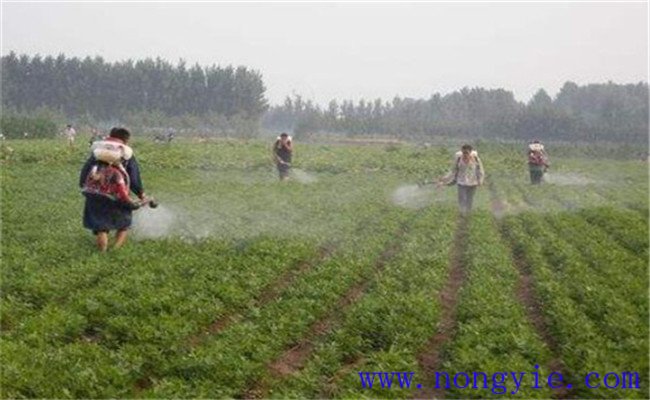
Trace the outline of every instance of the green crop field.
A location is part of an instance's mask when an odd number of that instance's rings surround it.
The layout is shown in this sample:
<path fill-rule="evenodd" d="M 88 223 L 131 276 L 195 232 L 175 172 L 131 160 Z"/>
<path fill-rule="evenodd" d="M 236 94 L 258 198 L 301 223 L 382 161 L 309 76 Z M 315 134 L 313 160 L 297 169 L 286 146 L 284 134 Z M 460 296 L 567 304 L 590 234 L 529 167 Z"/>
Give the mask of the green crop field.
<path fill-rule="evenodd" d="M 224 140 L 198 143 L 186 138 L 165 146 L 141 139 L 134 144 L 146 191 L 160 200 L 160 208 L 136 210 L 133 231 L 125 248 L 99 255 L 92 234 L 81 226 L 83 200 L 76 183 L 88 149 L 68 150 L 62 141 L 14 140 L 2 145 L 2 285 L 0 355 L 2 398 L 361 398 L 401 398 L 443 396 L 450 398 L 649 398 L 648 333 L 648 164 L 628 148 L 548 144 L 552 167 L 545 185 L 529 185 L 523 145 L 475 143 L 489 176 L 477 193 L 472 215 L 464 219 L 457 211 L 455 188 L 415 187 L 417 181 L 440 176 L 449 169 L 456 146 L 419 146 L 408 144 L 297 144 L 293 180 L 278 182 L 267 142 Z M 358 371 L 411 371 L 423 388 L 362 388 Z M 432 384 L 438 371 L 454 374 L 485 371 L 490 389 L 458 385 L 433 391 Z M 493 390 L 492 375 L 499 372 L 538 373 L 544 384 L 534 388 L 530 377 L 517 389 L 509 377 L 505 394 Z M 553 389 L 544 383 L 551 372 L 561 372 L 565 386 Z M 601 377 L 599 388 L 586 387 L 585 376 L 594 371 Z M 629 371 L 639 373 L 639 388 L 626 386 Z M 613 372 L 608 383 L 602 377 Z"/>

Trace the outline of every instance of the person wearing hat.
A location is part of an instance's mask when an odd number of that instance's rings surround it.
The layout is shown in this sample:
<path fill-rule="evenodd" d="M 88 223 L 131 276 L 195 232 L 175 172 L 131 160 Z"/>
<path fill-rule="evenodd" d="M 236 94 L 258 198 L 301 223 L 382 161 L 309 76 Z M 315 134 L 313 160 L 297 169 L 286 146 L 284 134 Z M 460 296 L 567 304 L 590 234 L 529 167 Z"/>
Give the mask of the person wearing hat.
<path fill-rule="evenodd" d="M 116 230 L 115 249 L 120 248 L 126 242 L 128 230 L 132 223 L 132 210 L 139 208 L 146 200 L 138 164 L 131 148 L 127 145 L 131 134 L 126 128 L 113 128 L 110 132 L 109 137 L 104 140 L 93 143 L 90 156 L 82 168 L 79 180 L 79 184 L 86 199 L 83 214 L 83 225 L 95 234 L 98 249 L 103 252 L 107 250 L 108 244 L 108 235 L 111 230 Z M 134 192 L 140 200 L 132 200 L 129 196 L 129 190 Z"/>
<path fill-rule="evenodd" d="M 437 186 L 446 185 L 450 186 L 456 184 L 458 191 L 458 202 L 461 215 L 466 215 L 470 213 L 473 205 L 473 200 L 477 187 L 483 185 L 485 173 L 482 162 L 478 155 L 477 151 L 469 144 L 465 144 L 461 147 L 461 151 L 456 152 L 454 157 L 452 169 L 446 176 L 439 180 Z"/>
<path fill-rule="evenodd" d="M 535 140 L 528 145 L 528 162 L 531 184 L 536 185 L 541 185 L 544 174 L 549 169 L 548 156 L 543 145 L 539 140 Z"/>
<path fill-rule="evenodd" d="M 277 137 L 273 147 L 273 157 L 279 173 L 279 177 L 281 181 L 288 179 L 292 160 L 293 147 L 292 142 L 292 138 L 288 134 L 283 132 L 280 136 Z"/>

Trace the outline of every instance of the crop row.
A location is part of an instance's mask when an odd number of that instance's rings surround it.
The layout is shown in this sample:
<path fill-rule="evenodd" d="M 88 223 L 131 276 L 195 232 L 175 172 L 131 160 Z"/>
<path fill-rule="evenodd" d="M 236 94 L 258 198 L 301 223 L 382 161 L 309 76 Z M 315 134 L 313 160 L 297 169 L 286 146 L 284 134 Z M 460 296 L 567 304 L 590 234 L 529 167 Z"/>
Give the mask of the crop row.
<path fill-rule="evenodd" d="M 646 332 L 647 306 L 643 293 L 643 286 L 648 284 L 640 277 L 647 275 L 641 270 L 637 271 L 636 280 L 627 277 L 623 267 L 616 262 L 612 263 L 597 265 L 601 260 L 590 258 L 585 258 L 564 241 L 551 240 L 547 241 L 548 236 L 540 234 L 540 239 L 545 246 L 545 251 L 550 263 L 556 268 L 558 277 L 569 288 L 571 296 L 578 304 L 604 336 L 618 343 L 622 352 L 627 352 L 631 358 L 635 354 L 646 354 L 648 345 Z M 623 282 L 632 280 L 630 288 Z M 597 247 L 591 249 L 601 251 Z"/>
<path fill-rule="evenodd" d="M 60 303 L 80 291 L 100 284 L 111 275 L 128 273 L 135 258 L 155 258 L 169 250 L 171 257 L 177 258 L 194 253 L 193 244 L 210 238 L 211 253 L 218 254 L 225 252 L 232 245 L 238 246 L 261 236 L 290 238 L 301 237 L 300 242 L 327 242 L 343 240 L 345 235 L 351 235 L 359 216 L 373 212 L 376 205 L 384 203 L 384 192 L 364 184 L 368 178 L 355 176 L 336 182 L 338 192 L 330 192 L 328 181 L 309 185 L 289 185 L 283 190 L 279 190 L 274 179 L 271 184 L 258 175 L 231 174 L 226 177 L 211 173 L 197 174 L 184 171 L 149 171 L 152 187 L 166 188 L 153 192 L 162 195 L 163 211 L 176 219 L 164 238 L 120 250 L 121 256 L 104 257 L 96 254 L 90 234 L 81 227 L 81 212 L 83 200 L 76 186 L 76 171 L 58 168 L 47 168 L 26 164 L 19 171 L 8 171 L 5 177 L 14 189 L 5 194 L 2 211 L 3 229 L 12 233 L 3 237 L 3 256 L 2 285 L 3 301 L 2 327 L 9 330 L 24 316 L 36 313 L 50 302 Z M 19 184 L 18 178 L 33 182 L 29 185 Z M 154 210 L 149 218 L 159 218 Z M 248 196 L 246 201 L 242 201 L 242 196 Z"/>
<path fill-rule="evenodd" d="M 267 364 L 300 340 L 312 325 L 327 315 L 348 289 L 364 279 L 372 273 L 374 265 L 382 250 L 390 241 L 393 233 L 404 224 L 410 214 L 386 212 L 381 220 L 375 220 L 362 237 L 330 259 L 317 265 L 299 277 L 275 299 L 261 307 L 250 310 L 243 319 L 233 324 L 221 332 L 205 339 L 199 346 L 169 357 L 151 373 L 154 385 L 142 395 L 158 397 L 230 397 L 239 395 L 263 375 Z"/>
<path fill-rule="evenodd" d="M 269 396 L 278 398 L 361 397 L 403 398 L 412 395 L 411 391 L 397 388 L 387 389 L 376 387 L 372 389 L 362 389 L 357 371 L 415 371 L 422 378 L 418 363 L 418 355 L 427 341 L 434 333 L 440 317 L 439 294 L 448 274 L 449 252 L 453 238 L 454 221 L 456 213 L 447 208 L 433 208 L 417 219 L 403 239 L 402 249 L 396 258 L 388 263 L 382 273 L 365 277 L 372 282 L 367 293 L 345 313 L 336 329 L 319 341 L 313 355 L 301 370 L 289 376 L 275 377 L 269 375 L 269 386 L 273 388 Z"/>
<path fill-rule="evenodd" d="M 463 260 L 466 276 L 466 283 L 461 289 L 458 306 L 458 327 L 456 335 L 447 348 L 443 370 L 453 377 L 457 373 L 466 373 L 471 376 L 474 371 L 485 372 L 488 377 L 503 371 L 512 371 L 548 373 L 547 365 L 550 358 L 549 352 L 535 328 L 527 318 L 524 306 L 518 299 L 520 276 L 514 265 L 509 247 L 501 240 L 497 225 L 488 213 L 476 212 L 470 220 Z M 550 394 L 548 388 L 532 389 L 528 381 L 517 392 L 512 381 L 506 382 L 507 390 L 492 387 L 492 381 L 488 379 L 490 389 L 482 389 L 482 382 L 478 382 L 478 389 L 474 389 L 471 382 L 467 388 L 459 388 L 451 384 L 451 397 L 470 398 L 503 397 L 548 398 Z M 465 378 L 461 377 L 458 382 L 462 387 Z M 539 370 L 533 368 L 537 363 Z"/>
<path fill-rule="evenodd" d="M 588 225 L 575 215 L 568 214 L 560 216 L 551 216 L 542 221 L 532 216 L 523 217 L 524 224 L 530 235 L 540 241 L 548 261 L 554 268 L 557 277 L 568 289 L 571 296 L 599 330 L 600 334 L 617 343 L 619 347 L 619 353 L 626 354 L 630 362 L 636 361 L 639 354 L 647 354 L 648 348 L 646 322 L 648 317 L 647 292 L 647 264 L 637 257 L 631 256 L 608 238 L 603 232 Z"/>
<path fill-rule="evenodd" d="M 23 316 L 12 330 L 3 334 L 2 356 L 9 367 L 3 370 L 3 387 L 11 394 L 35 397 L 57 397 L 69 395 L 78 397 L 127 396 L 133 390 L 135 381 L 164 373 L 176 357 L 184 357 L 188 350 L 186 340 L 220 316 L 233 310 L 246 310 L 255 294 L 289 267 L 304 259 L 312 257 L 317 248 L 312 244 L 301 242 L 278 243 L 274 238 L 245 242 L 224 251 L 219 243 L 214 248 L 212 240 L 189 246 L 179 241 L 144 242 L 139 245 L 138 257 L 133 257 L 132 250 L 109 255 L 101 261 L 119 270 L 103 279 L 100 285 L 78 290 L 71 296 L 47 304 L 43 309 L 28 316 Z M 384 227 L 384 223 L 375 223 L 366 217 L 379 213 L 381 209 L 367 206 L 353 218 L 369 234 Z M 350 259 L 343 256 L 333 264 L 352 275 L 345 261 Z M 75 377 L 82 369 L 95 378 L 78 383 Z M 169 251 L 180 254 L 162 261 L 161 256 Z M 356 242 L 345 244 L 346 254 L 355 249 Z M 55 379 L 47 372 L 51 369 L 62 371 Z M 343 241 L 355 232 L 342 233 Z M 391 213 L 385 213 L 389 226 Z M 78 352 L 83 352 L 86 357 L 79 359 Z M 334 273 L 334 269 L 325 269 L 328 274 Z M 376 246 L 377 242 L 367 241 Z"/>
<path fill-rule="evenodd" d="M 647 294 L 648 288 L 648 282 L 643 278 L 647 276 L 648 271 L 647 260 L 643 259 L 636 254 L 632 254 L 613 240 L 606 233 L 590 224 L 575 214 L 568 213 L 549 216 L 545 219 L 555 230 L 557 236 L 564 239 L 561 243 L 555 242 L 561 246 L 553 256 L 560 259 L 560 262 L 573 259 L 578 263 L 584 263 L 588 268 L 588 275 L 593 278 L 595 282 L 601 282 L 605 290 L 610 289 L 616 298 L 625 299 L 636 308 L 636 312 L 632 314 L 647 320 L 648 316 Z M 603 311 L 609 308 L 604 306 Z"/>
<path fill-rule="evenodd" d="M 569 382 L 582 383 L 587 373 L 592 372 L 606 373 L 612 371 L 639 371 L 642 381 L 642 390 L 625 392 L 625 397 L 633 397 L 644 398 L 648 389 L 648 366 L 643 345 L 647 346 L 647 340 L 627 340 L 623 334 L 613 338 L 603 332 L 603 324 L 607 325 L 606 319 L 611 318 L 617 321 L 623 318 L 631 318 L 635 320 L 634 314 L 630 315 L 617 314 L 617 310 L 604 308 L 606 315 L 601 318 L 595 318 L 589 315 L 602 306 L 602 302 L 582 296 L 580 292 L 598 292 L 600 285 L 593 280 L 595 274 L 575 259 L 555 258 L 549 255 L 562 250 L 562 242 L 553 240 L 555 235 L 545 224 L 541 216 L 530 214 L 514 217 L 510 217 L 504 220 L 504 231 L 513 244 L 515 255 L 525 261 L 534 281 L 534 290 L 541 304 L 541 310 L 554 341 L 556 356 L 560 357 L 566 368 L 565 374 Z M 602 387 L 594 390 L 579 384 L 574 386 L 573 393 L 579 397 L 604 397 L 621 396 L 620 392 L 615 393 Z M 647 328 L 641 327 L 639 333 L 632 333 L 633 336 L 647 334 Z M 605 296 L 613 296 L 610 291 Z"/>
<path fill-rule="evenodd" d="M 580 215 L 590 223 L 597 226 L 610 235 L 617 242 L 631 252 L 638 255 L 641 259 L 648 260 L 649 235 L 647 218 L 641 217 L 638 213 L 631 210 L 617 209 L 610 207 L 604 207 L 600 208 L 580 210 Z"/>
<path fill-rule="evenodd" d="M 123 265 L 120 272 L 105 279 L 101 285 L 82 290 L 62 303 L 52 302 L 33 315 L 21 319 L 20 323 L 2 336 L 3 386 L 6 392 L 29 397 L 66 397 L 64 390 L 76 397 L 124 396 L 124 386 L 130 387 L 131 380 L 183 346 L 182 339 L 196 332 L 226 310 L 242 306 L 269 281 L 299 260 L 313 253 L 313 248 L 297 245 L 281 249 L 268 239 L 251 244 L 245 251 L 231 251 L 215 257 L 210 246 L 203 246 L 203 251 L 195 251 L 188 256 L 169 260 L 163 264 L 157 256 L 150 262 L 144 256 L 140 263 Z M 94 375 L 94 380 L 77 381 L 76 373 L 80 373 L 80 368 Z M 93 359 L 78 359 L 78 351 Z"/>

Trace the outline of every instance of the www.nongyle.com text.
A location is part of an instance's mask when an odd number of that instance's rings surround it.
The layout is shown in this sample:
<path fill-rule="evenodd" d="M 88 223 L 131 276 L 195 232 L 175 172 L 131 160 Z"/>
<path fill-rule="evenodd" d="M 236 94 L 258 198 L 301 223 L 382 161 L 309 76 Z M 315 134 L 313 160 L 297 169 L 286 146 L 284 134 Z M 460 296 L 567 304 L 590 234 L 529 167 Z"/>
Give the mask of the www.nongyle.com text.
<path fill-rule="evenodd" d="M 493 394 L 504 394 L 508 392 L 514 396 L 524 384 L 534 389 L 540 389 L 545 386 L 551 389 L 558 389 L 563 388 L 570 389 L 576 385 L 582 385 L 590 389 L 597 389 L 603 387 L 609 389 L 640 389 L 639 372 L 624 371 L 619 373 L 613 372 L 604 373 L 590 372 L 584 375 L 580 382 L 564 382 L 564 376 L 559 372 L 553 372 L 545 377 L 538 372 L 498 372 L 490 374 L 483 372 L 459 372 L 452 374 L 443 371 L 435 372 L 434 382 L 415 382 L 415 372 L 379 371 L 359 371 L 359 376 L 362 388 L 367 389 L 424 389 L 428 387 L 439 389 L 449 389 L 453 387 L 457 389 L 490 389 Z M 535 365 L 536 370 L 540 367 Z"/>

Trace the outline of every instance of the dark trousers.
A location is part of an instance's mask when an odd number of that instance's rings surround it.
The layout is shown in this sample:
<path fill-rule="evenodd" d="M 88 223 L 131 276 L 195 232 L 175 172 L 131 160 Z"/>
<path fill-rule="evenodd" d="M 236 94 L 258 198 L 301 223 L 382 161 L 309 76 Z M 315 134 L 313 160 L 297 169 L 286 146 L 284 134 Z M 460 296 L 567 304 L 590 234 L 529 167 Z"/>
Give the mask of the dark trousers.
<path fill-rule="evenodd" d="M 544 173 L 543 169 L 534 168 L 530 168 L 530 176 L 531 184 L 541 184 Z"/>
<path fill-rule="evenodd" d="M 279 174 L 279 176 L 281 180 L 287 178 L 289 175 L 290 166 L 286 164 L 283 164 L 277 163 L 277 167 Z"/>
<path fill-rule="evenodd" d="M 474 195 L 476 190 L 476 186 L 457 185 L 458 189 L 458 199 L 459 207 L 461 214 L 466 215 L 471 211 L 473 202 Z"/>

